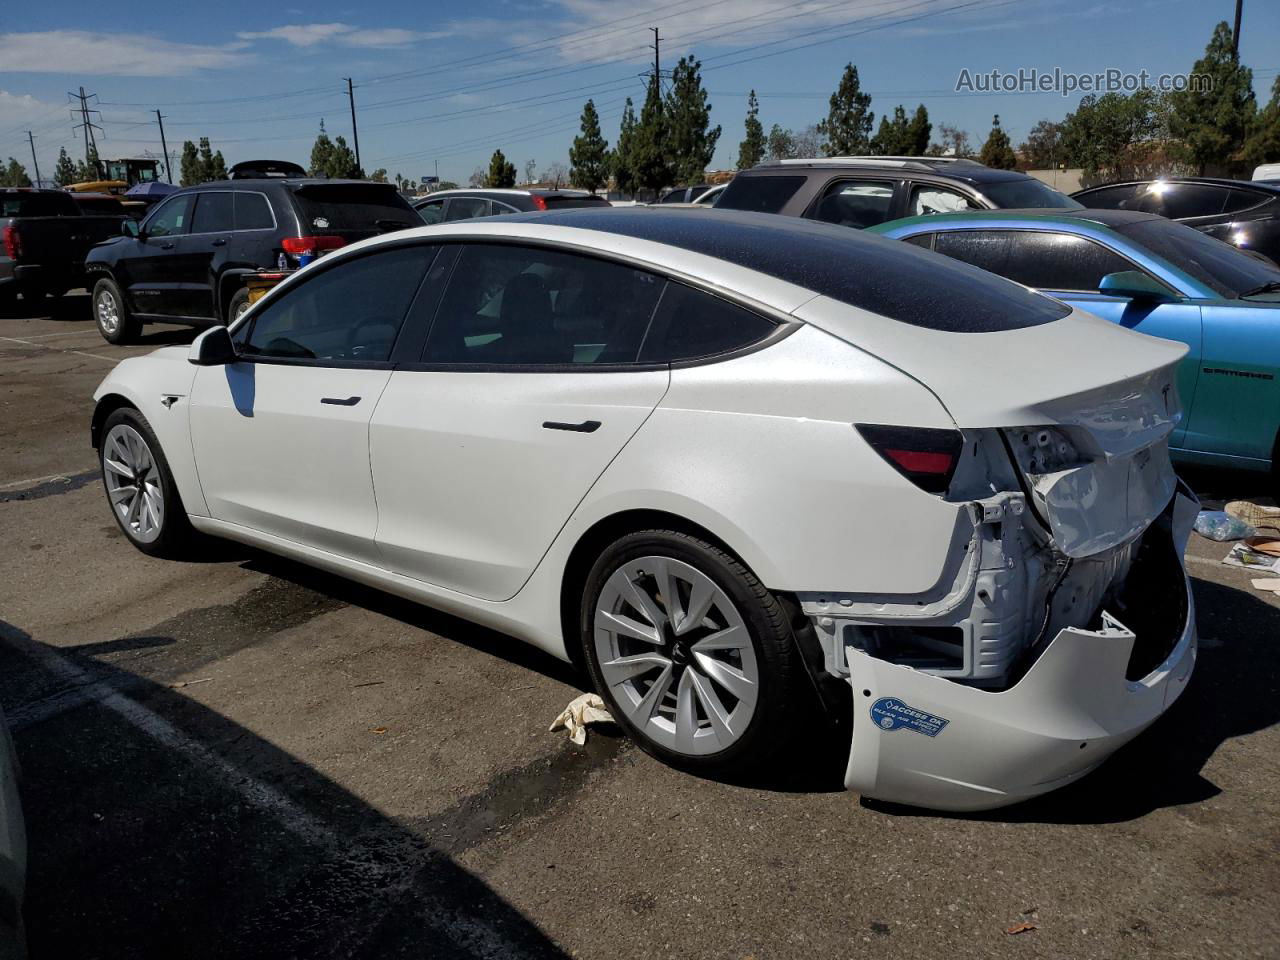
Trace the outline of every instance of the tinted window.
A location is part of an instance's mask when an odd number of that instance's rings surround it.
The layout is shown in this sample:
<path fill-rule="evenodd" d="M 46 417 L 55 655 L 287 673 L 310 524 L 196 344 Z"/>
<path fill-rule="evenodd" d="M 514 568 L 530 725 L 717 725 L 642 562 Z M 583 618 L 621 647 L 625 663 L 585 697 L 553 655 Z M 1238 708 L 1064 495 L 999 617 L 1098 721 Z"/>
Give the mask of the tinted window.
<path fill-rule="evenodd" d="M 441 222 L 443 218 L 444 208 L 444 200 L 438 200 L 425 203 L 416 209 L 424 223 L 429 224 L 433 224 Z"/>
<path fill-rule="evenodd" d="M 1144 220 L 1117 227 L 1118 231 L 1170 262 L 1223 296 L 1233 298 L 1269 283 L 1280 281 L 1280 269 L 1245 254 L 1228 244 L 1208 236 L 1186 225 L 1158 220 Z"/>
<path fill-rule="evenodd" d="M 448 201 L 445 221 L 454 221 L 483 217 L 490 214 L 489 203 L 488 199 L 476 198 L 454 197 Z"/>
<path fill-rule="evenodd" d="M 191 233 L 199 233 L 229 232 L 234 229 L 233 196 L 230 191 L 199 193 L 192 225 Z"/>
<path fill-rule="evenodd" d="M 646 362 L 670 362 L 696 359 L 724 353 L 750 345 L 763 339 L 777 328 L 775 322 L 719 298 L 672 281 L 664 293 L 651 330 L 645 340 L 640 359 Z"/>
<path fill-rule="evenodd" d="M 565 209 L 577 207 L 604 206 L 609 206 L 608 202 L 603 196 L 548 195 L 543 198 L 547 209 Z"/>
<path fill-rule="evenodd" d="M 778 213 L 806 181 L 804 177 L 769 176 L 749 177 L 740 176 L 734 179 L 721 195 L 716 207 L 720 209 L 740 210 L 767 213 Z"/>
<path fill-rule="evenodd" d="M 234 199 L 235 228 L 239 230 L 273 229 L 275 224 L 268 200 L 261 193 L 235 192 Z"/>
<path fill-rule="evenodd" d="M 1232 213 L 1246 210 L 1259 205 L 1271 198 L 1271 195 L 1252 190 L 1231 188 L 1223 213 Z"/>
<path fill-rule="evenodd" d="M 933 249 L 934 234 L 930 233 L 924 233 L 909 237 L 904 238 L 904 242 L 927 249 Z"/>
<path fill-rule="evenodd" d="M 856 228 L 863 228 L 879 224 L 890 219 L 894 190 L 893 181 L 837 181 L 826 189 L 814 213 L 814 218 L 825 222 Z"/>
<path fill-rule="evenodd" d="M 242 342 L 245 354 L 273 357 L 371 362 L 388 360 L 406 312 L 435 253 L 435 247 L 411 246 L 362 256 L 343 261 L 308 278 L 262 310 L 236 339 Z"/>
<path fill-rule="evenodd" d="M 1208 185 L 1179 183 L 1171 184 L 1157 181 L 1147 186 L 1140 197 L 1138 209 L 1172 219 L 1180 219 L 1221 214 L 1224 208 L 1229 191 L 1225 188 Z"/>
<path fill-rule="evenodd" d="M 1033 294 L 994 275 L 947 258 L 926 253 L 894 240 L 804 219 L 722 210 L 718 207 L 696 215 L 654 207 L 570 211 L 520 215 L 520 220 L 576 227 L 650 240 L 730 262 L 837 300 L 917 327 L 959 333 L 981 333 L 1023 328 L 1053 321 L 1070 313 L 1070 308 L 1049 298 Z"/>
<path fill-rule="evenodd" d="M 393 185 L 385 185 L 370 183 L 333 183 L 308 185 L 297 190 L 295 196 L 304 230 L 357 232 L 369 235 L 392 231 L 418 225 L 419 221 L 414 212 Z"/>
<path fill-rule="evenodd" d="M 500 365 L 520 365 L 634 363 L 663 283 L 653 275 L 613 262 L 532 247 L 470 244 L 464 246 L 431 330 L 423 356 L 425 362 Z"/>
<path fill-rule="evenodd" d="M 493 215 L 502 215 L 521 212 L 517 208 L 505 203 L 497 201 L 490 201 Z"/>
<path fill-rule="evenodd" d="M 1137 209 L 1136 198 L 1141 185 L 1130 184 L 1096 189 L 1077 195 L 1076 199 L 1086 207 L 1092 209 L 1103 209 L 1120 210 Z"/>
<path fill-rule="evenodd" d="M 81 214 L 70 194 L 58 192 L 40 192 L 20 193 L 0 192 L 0 216 L 13 217 L 75 216 Z"/>
<path fill-rule="evenodd" d="M 1062 193 L 1031 177 L 1020 178 L 979 184 L 978 188 L 997 208 L 1006 209 L 1043 208 L 1065 208 L 1080 209 L 1081 204 Z"/>
<path fill-rule="evenodd" d="M 981 208 L 980 206 L 958 192 L 932 185 L 924 186 L 915 186 L 912 191 L 909 216 L 931 215 L 940 213 L 959 212 Z"/>
<path fill-rule="evenodd" d="M 935 245 L 936 251 L 1034 288 L 1065 291 L 1097 291 L 1101 278 L 1107 274 L 1136 269 L 1131 262 L 1087 238 L 1060 233 L 1004 230 L 939 232 Z"/>
<path fill-rule="evenodd" d="M 143 225 L 147 236 L 161 237 L 187 233 L 190 226 L 190 212 L 195 199 L 195 194 L 183 194 L 169 199 L 162 203 Z"/>

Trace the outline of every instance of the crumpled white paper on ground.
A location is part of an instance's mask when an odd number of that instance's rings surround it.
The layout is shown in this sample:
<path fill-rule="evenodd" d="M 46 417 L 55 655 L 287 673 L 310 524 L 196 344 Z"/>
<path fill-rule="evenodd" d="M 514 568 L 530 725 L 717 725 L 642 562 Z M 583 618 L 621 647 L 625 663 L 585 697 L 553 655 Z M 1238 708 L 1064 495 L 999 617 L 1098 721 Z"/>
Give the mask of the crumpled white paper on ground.
<path fill-rule="evenodd" d="M 568 731 L 570 739 L 576 744 L 583 745 L 587 737 L 587 725 L 594 723 L 614 722 L 602 699 L 597 694 L 587 693 L 572 700 L 551 725 L 549 730 L 554 731 L 563 727 Z"/>

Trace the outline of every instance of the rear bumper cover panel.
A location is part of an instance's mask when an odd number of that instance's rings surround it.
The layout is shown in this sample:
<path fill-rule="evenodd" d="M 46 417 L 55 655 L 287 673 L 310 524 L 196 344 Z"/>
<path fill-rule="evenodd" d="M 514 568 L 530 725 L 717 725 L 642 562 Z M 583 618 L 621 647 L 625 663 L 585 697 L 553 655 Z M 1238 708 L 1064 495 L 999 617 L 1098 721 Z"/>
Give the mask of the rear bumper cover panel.
<path fill-rule="evenodd" d="M 1137 637 L 1120 622 L 1106 615 L 1100 629 L 1065 628 L 1059 632 L 1016 684 L 1000 693 L 968 686 L 869 656 L 851 645 L 846 648 L 854 706 L 854 733 L 845 786 L 869 798 L 945 810 L 970 811 L 999 808 L 1052 790 L 1085 775 L 1156 720 L 1182 693 L 1193 670 L 1196 653 L 1195 621 L 1188 580 L 1181 560 L 1198 505 L 1192 495 L 1180 488 L 1172 505 L 1170 548 L 1177 550 L 1179 576 L 1169 592 L 1183 591 L 1185 618 L 1166 658 L 1138 681 L 1125 678 Z"/>

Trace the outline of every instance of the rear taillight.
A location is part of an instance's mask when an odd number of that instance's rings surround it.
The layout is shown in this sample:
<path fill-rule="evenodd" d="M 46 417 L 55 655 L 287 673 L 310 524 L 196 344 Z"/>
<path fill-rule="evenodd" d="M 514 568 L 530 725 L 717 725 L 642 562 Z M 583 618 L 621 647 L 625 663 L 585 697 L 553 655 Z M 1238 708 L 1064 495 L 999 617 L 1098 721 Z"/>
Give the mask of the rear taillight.
<path fill-rule="evenodd" d="M 535 194 L 531 195 L 531 200 L 536 210 L 545 211 L 547 208 L 547 203 L 544 197 L 540 195 Z"/>
<path fill-rule="evenodd" d="M 342 237 L 330 235 L 313 235 L 315 236 L 284 237 L 281 242 L 282 249 L 287 253 L 297 256 L 315 256 L 344 246 L 347 242 Z"/>
<path fill-rule="evenodd" d="M 7 257 L 11 259 L 16 260 L 20 258 L 22 254 L 22 248 L 21 239 L 17 227 L 13 225 L 8 225 L 3 228 L 2 233 L 4 250 Z"/>
<path fill-rule="evenodd" d="M 933 428 L 921 428 L 867 424 L 854 424 L 859 433 L 879 455 L 919 488 L 931 493 L 941 494 L 946 492 L 954 473 L 963 444 L 963 438 L 959 431 Z"/>

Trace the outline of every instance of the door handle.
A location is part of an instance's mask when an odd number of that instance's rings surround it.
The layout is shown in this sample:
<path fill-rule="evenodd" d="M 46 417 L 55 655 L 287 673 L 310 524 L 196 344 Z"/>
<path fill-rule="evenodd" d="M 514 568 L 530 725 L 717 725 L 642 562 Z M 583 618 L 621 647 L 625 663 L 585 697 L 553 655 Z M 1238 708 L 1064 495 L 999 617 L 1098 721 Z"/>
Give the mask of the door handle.
<path fill-rule="evenodd" d="M 211 241 L 211 246 L 225 246 L 228 241 L 224 238 L 218 238 Z"/>
<path fill-rule="evenodd" d="M 325 397 L 321 398 L 321 403 L 325 404 L 345 406 L 353 406 L 360 402 L 361 397 L 357 396 L 352 396 L 345 398 L 339 398 Z"/>
<path fill-rule="evenodd" d="M 543 428 L 556 430 L 585 433 L 591 433 L 596 431 L 602 425 L 600 421 L 591 420 L 587 420 L 579 423 L 572 423 L 551 421 L 547 421 L 542 424 Z"/>

